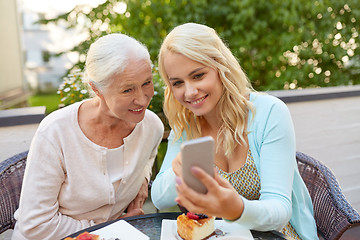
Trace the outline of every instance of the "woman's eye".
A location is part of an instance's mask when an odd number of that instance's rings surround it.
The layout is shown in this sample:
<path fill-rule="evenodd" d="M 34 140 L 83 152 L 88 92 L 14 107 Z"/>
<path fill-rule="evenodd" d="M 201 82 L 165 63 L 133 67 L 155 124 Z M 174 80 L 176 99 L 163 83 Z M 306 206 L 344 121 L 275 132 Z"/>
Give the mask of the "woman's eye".
<path fill-rule="evenodd" d="M 148 81 L 144 83 L 143 86 L 146 86 L 151 84 L 151 81 Z"/>
<path fill-rule="evenodd" d="M 172 86 L 178 86 L 182 84 L 182 81 L 173 81 L 172 84 Z"/>
<path fill-rule="evenodd" d="M 127 93 L 131 92 L 132 89 L 127 89 L 123 91 L 123 93 Z"/>
<path fill-rule="evenodd" d="M 205 74 L 203 73 L 198 74 L 194 75 L 194 79 L 198 79 L 202 78 Z"/>

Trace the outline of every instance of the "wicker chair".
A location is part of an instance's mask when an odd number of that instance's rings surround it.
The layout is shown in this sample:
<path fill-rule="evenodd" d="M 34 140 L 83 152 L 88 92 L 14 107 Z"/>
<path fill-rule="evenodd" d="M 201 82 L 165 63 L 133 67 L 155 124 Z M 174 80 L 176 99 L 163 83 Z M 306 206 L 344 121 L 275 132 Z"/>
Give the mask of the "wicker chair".
<path fill-rule="evenodd" d="M 7 159 L 0 163 L 0 234 L 9 229 L 13 229 L 15 224 L 14 213 L 17 208 L 18 208 L 23 178 L 26 162 L 28 152 L 26 151 Z"/>
<path fill-rule="evenodd" d="M 314 207 L 314 215 L 317 227 L 319 237 L 328 240 L 333 240 L 340 239 L 344 232 L 351 227 L 358 226 L 360 225 L 360 214 L 351 206 L 342 193 L 338 182 L 332 172 L 324 164 L 313 158 L 301 152 L 297 152 L 296 157 L 299 171 L 310 193 Z"/>

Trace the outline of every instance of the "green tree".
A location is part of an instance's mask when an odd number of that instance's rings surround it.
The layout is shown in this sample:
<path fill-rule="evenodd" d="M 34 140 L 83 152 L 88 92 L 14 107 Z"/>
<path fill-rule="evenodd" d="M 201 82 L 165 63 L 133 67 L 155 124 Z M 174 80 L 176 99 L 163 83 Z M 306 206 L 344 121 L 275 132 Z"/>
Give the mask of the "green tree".
<path fill-rule="evenodd" d="M 162 40 L 171 29 L 177 25 L 187 22 L 197 22 L 213 27 L 226 42 L 248 75 L 254 86 L 258 90 L 271 90 L 356 84 L 360 84 L 359 24 L 360 14 L 360 0 L 341 1 L 335 0 L 319 0 L 315 1 L 301 0 L 191 0 L 125 0 L 121 1 L 109 0 L 95 8 L 91 9 L 87 6 L 76 6 L 73 10 L 54 19 L 42 19 L 41 23 L 65 21 L 70 29 L 82 23 L 83 30 L 87 32 L 89 37 L 70 51 L 79 52 L 79 61 L 74 67 L 83 69 L 84 61 L 84 56 L 90 44 L 100 36 L 115 32 L 120 32 L 129 34 L 145 44 L 149 49 L 153 61 L 156 66 L 156 60 Z"/>

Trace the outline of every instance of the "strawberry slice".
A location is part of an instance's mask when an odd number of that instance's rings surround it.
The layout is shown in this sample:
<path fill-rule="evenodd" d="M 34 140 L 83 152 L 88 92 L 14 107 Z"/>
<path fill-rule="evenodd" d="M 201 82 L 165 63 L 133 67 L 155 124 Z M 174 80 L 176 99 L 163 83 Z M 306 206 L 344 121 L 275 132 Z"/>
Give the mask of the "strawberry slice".
<path fill-rule="evenodd" d="M 191 212 L 187 212 L 186 216 L 191 219 L 196 220 L 200 219 L 198 218 L 200 217 L 195 214 Z"/>

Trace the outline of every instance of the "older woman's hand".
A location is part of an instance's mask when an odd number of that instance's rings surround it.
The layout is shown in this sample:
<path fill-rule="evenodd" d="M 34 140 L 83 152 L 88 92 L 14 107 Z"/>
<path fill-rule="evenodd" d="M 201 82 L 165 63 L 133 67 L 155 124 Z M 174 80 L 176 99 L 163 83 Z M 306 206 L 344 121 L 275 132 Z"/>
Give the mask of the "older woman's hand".
<path fill-rule="evenodd" d="M 178 195 L 176 199 L 179 205 L 183 206 L 189 211 L 196 213 L 200 213 L 223 218 L 230 220 L 234 220 L 240 217 L 244 208 L 243 202 L 240 196 L 229 182 L 220 177 L 214 168 L 215 175 L 214 179 L 199 167 L 192 167 L 191 171 L 198 179 L 204 183 L 208 190 L 209 191 L 205 194 L 198 193 L 186 185 L 182 178 L 178 177 L 176 180 L 177 184 L 176 188 Z"/>
<path fill-rule="evenodd" d="M 127 213 L 121 216 L 120 218 L 128 217 L 133 216 L 145 214 L 142 208 L 148 196 L 148 182 L 145 178 L 143 182 L 143 183 L 137 195 L 132 202 L 128 205 L 127 209 Z"/>
<path fill-rule="evenodd" d="M 130 217 L 139 215 L 143 215 L 144 213 L 144 211 L 140 208 L 135 208 L 137 209 L 128 210 L 127 213 L 119 217 L 119 219 L 127 217 Z"/>

